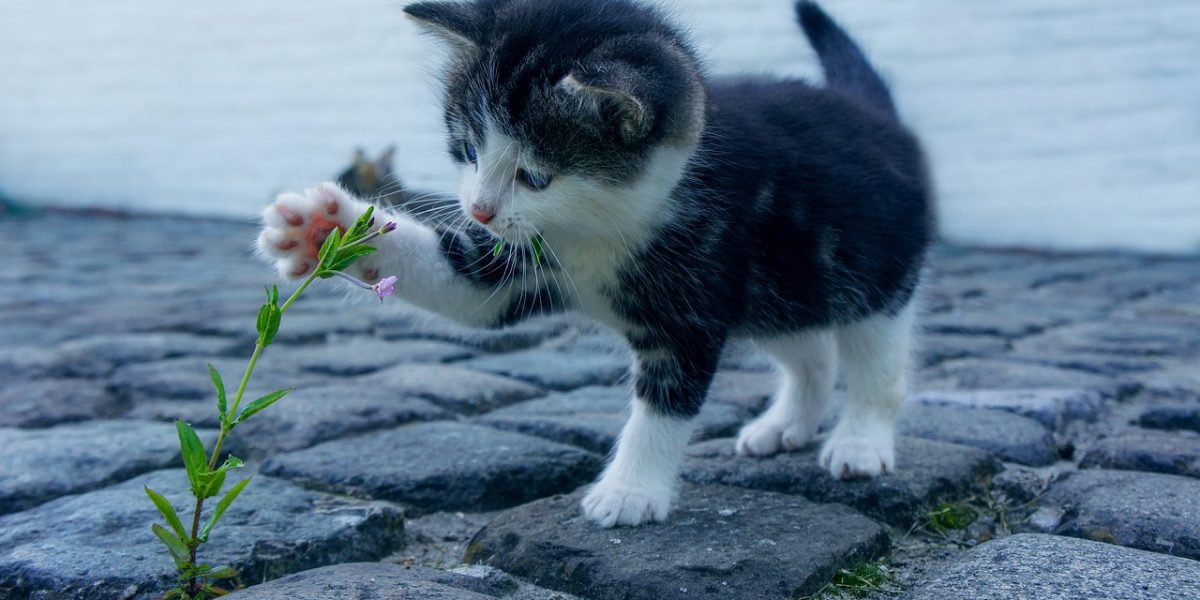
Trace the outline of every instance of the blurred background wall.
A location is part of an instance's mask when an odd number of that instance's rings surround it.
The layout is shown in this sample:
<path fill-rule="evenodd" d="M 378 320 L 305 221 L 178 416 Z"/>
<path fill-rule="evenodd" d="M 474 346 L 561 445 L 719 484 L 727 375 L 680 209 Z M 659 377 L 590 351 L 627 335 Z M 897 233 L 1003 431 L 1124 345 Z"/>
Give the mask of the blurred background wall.
<path fill-rule="evenodd" d="M 397 142 L 397 171 L 412 185 L 454 190 L 454 174 L 443 148 L 434 79 L 441 52 L 400 15 L 401 3 L 384 0 L 104 0 L 0 0 L 0 193 L 30 204 L 91 206 L 239 217 L 254 216 L 273 193 L 332 177 L 360 145 L 373 153 Z M 893 84 L 905 118 L 927 143 L 940 193 L 944 234 L 952 240 L 976 244 L 1031 245 L 1071 249 L 1109 247 L 1178 252 L 1200 248 L 1200 0 L 823 0 L 826 7 L 858 38 Z M 795 25 L 788 0 L 669 0 L 664 2 L 690 26 L 714 73 L 764 72 L 819 77 L 812 55 Z"/>

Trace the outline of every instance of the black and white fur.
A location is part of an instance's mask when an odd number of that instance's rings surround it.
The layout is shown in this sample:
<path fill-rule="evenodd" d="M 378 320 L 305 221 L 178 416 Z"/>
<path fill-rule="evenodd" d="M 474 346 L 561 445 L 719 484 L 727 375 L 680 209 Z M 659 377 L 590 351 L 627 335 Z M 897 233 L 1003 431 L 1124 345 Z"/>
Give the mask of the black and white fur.
<path fill-rule="evenodd" d="M 899 123 L 888 89 L 849 37 L 811 1 L 797 4 L 799 20 L 827 72 L 825 88 L 795 80 L 707 79 L 684 35 L 652 8 L 630 0 L 476 0 L 472 2 L 419 2 L 404 10 L 455 48 L 446 79 L 445 112 L 450 153 L 462 171 L 457 224 L 434 226 L 397 212 L 376 220 L 400 223 L 361 267 L 363 276 L 397 275 L 397 295 L 428 309 L 477 325 L 500 326 L 540 313 L 577 309 L 623 334 L 636 353 L 634 408 L 606 470 L 583 500 L 584 514 L 604 527 L 664 520 L 677 488 L 678 469 L 723 346 L 732 337 L 748 337 L 777 361 L 785 379 L 769 409 L 742 429 L 736 445 L 744 454 L 763 455 L 800 448 L 813 440 L 840 363 L 848 389 L 848 402 L 819 457 L 835 477 L 874 476 L 895 470 L 893 428 L 904 391 L 913 315 L 912 300 L 933 226 L 930 194 L 919 144 Z M 311 271 L 316 245 L 331 225 L 346 226 L 366 208 L 333 185 L 323 184 L 303 195 L 284 195 L 267 211 L 259 244 L 284 276 L 301 277 Z M 530 249 L 533 236 L 543 239 L 541 254 Z M 497 238 L 507 240 L 503 251 L 493 256 Z"/>

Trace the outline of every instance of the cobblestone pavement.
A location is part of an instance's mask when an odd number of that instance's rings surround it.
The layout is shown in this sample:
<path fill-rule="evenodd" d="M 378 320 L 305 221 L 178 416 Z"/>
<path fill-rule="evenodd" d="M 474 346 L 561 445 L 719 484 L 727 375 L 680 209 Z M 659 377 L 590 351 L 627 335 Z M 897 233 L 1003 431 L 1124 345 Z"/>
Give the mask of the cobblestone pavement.
<path fill-rule="evenodd" d="M 667 524 L 610 530 L 595 529 L 577 514 L 578 490 L 596 475 L 624 417 L 626 352 L 615 338 L 572 317 L 541 320 L 508 330 L 477 332 L 417 313 L 398 302 L 348 298 L 335 286 L 317 286 L 284 320 L 278 343 L 262 359 L 249 393 L 287 384 L 300 390 L 234 434 L 229 450 L 247 459 L 254 480 L 223 521 L 202 556 L 240 569 L 246 587 L 236 598 L 785 598 L 863 593 L 881 598 L 1200 598 L 1200 261 L 1110 254 L 1073 255 L 938 248 L 926 292 L 925 331 L 914 390 L 902 416 L 897 474 L 870 481 L 835 482 L 816 467 L 812 449 L 762 460 L 735 457 L 730 436 L 765 403 L 774 381 L 767 362 L 748 348 L 731 348 L 702 415 L 678 506 Z M 156 514 L 141 486 L 162 490 L 183 511 L 186 488 L 171 420 L 184 417 L 211 437 L 215 413 L 204 362 L 238 373 L 253 342 L 253 315 L 270 271 L 250 258 L 251 227 L 219 222 L 55 214 L 0 221 L 0 598 L 151 598 L 170 583 L 172 566 L 148 529 Z"/>

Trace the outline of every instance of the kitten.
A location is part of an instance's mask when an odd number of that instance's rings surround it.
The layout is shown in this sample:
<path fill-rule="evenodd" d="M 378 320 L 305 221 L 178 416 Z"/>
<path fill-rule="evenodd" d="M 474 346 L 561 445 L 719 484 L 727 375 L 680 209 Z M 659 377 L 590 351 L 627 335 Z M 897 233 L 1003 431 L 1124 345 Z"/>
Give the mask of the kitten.
<path fill-rule="evenodd" d="M 777 361 L 784 381 L 768 410 L 742 429 L 735 444 L 741 453 L 760 456 L 801 448 L 814 438 L 840 362 L 848 389 L 848 402 L 818 459 L 836 477 L 876 476 L 895 470 L 893 428 L 905 388 L 915 289 L 934 225 L 929 187 L 919 144 L 900 124 L 888 89 L 849 37 L 812 2 L 797 3 L 798 21 L 818 53 L 828 82 L 823 89 L 797 80 L 709 79 L 684 35 L 654 9 L 631 0 L 476 0 L 472 2 L 421 2 L 405 7 L 407 14 L 455 48 L 446 78 L 445 107 L 449 154 L 460 167 L 461 224 L 431 228 L 397 213 L 376 219 L 399 221 L 361 268 L 365 278 L 397 274 L 397 293 L 417 305 L 469 323 L 500 327 L 539 313 L 578 310 L 621 333 L 636 353 L 633 411 L 605 470 L 581 503 L 584 515 L 604 527 L 665 520 L 674 495 L 683 455 L 724 345 L 731 337 L 750 338 Z M 321 227 L 350 224 L 366 207 L 332 184 L 323 184 L 303 195 L 286 194 L 265 211 L 259 244 L 285 278 L 305 276 L 313 267 Z"/>

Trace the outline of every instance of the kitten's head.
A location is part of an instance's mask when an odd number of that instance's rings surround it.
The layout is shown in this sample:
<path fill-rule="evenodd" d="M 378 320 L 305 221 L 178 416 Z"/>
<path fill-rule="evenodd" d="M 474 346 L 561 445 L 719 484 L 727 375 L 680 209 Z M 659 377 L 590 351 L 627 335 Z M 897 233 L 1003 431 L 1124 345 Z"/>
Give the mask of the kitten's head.
<path fill-rule="evenodd" d="M 451 156 L 461 168 L 460 198 L 464 211 L 506 239 L 522 243 L 538 232 L 559 231 L 579 235 L 611 235 L 611 228 L 645 225 L 661 217 L 663 201 L 677 182 L 703 128 L 705 100 L 697 62 L 683 37 L 655 11 L 629 0 L 477 0 L 473 2 L 422 2 L 405 7 L 407 14 L 454 46 L 454 57 L 446 79 L 445 114 Z"/>

